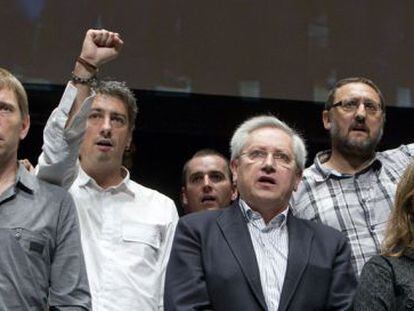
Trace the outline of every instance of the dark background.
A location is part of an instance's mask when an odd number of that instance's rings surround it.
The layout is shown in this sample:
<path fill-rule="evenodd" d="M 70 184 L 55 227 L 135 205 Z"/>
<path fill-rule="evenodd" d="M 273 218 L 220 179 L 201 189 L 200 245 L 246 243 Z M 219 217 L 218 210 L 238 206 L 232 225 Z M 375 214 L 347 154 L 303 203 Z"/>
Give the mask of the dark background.
<path fill-rule="evenodd" d="M 19 158 L 28 158 L 36 164 L 42 141 L 42 130 L 49 115 L 58 102 L 80 50 L 85 31 L 90 28 L 104 28 L 119 32 L 126 43 L 119 59 L 102 68 L 100 75 L 127 82 L 135 91 L 139 101 L 140 111 L 134 136 L 137 150 L 131 175 L 139 182 L 167 194 L 178 203 L 182 165 L 199 148 L 215 148 L 228 156 L 228 144 L 234 128 L 248 117 L 264 113 L 272 113 L 299 129 L 305 136 L 309 151 L 309 165 L 316 152 L 329 147 L 329 139 L 322 126 L 321 113 L 328 89 L 339 79 L 351 76 L 365 76 L 375 81 L 383 92 L 388 106 L 385 133 L 380 149 L 391 148 L 414 141 L 412 126 L 413 117 L 414 67 L 414 0 L 383 1 L 365 0 L 211 0 L 207 1 L 163 0 L 70 0 L 0 0 L 0 32 L 1 36 L 0 65 L 14 73 L 24 82 L 29 94 L 32 125 L 30 133 L 21 146 Z"/>
<path fill-rule="evenodd" d="M 271 112 L 299 130 L 305 137 L 309 153 L 308 166 L 312 163 L 314 155 L 318 151 L 329 148 L 329 138 L 323 127 L 321 119 L 322 103 L 268 99 L 258 99 L 236 97 L 148 91 L 136 90 L 140 111 L 138 115 L 134 139 L 137 148 L 134 158 L 134 163 L 131 173 L 133 179 L 146 186 L 156 189 L 174 199 L 181 212 L 179 197 L 182 165 L 196 151 L 202 148 L 214 148 L 229 156 L 229 140 L 235 128 L 248 117 Z M 27 157 L 35 164 L 41 151 L 42 137 L 42 130 L 49 115 L 57 104 L 63 92 L 63 86 L 50 86 L 26 85 L 29 94 L 30 108 L 32 124 L 29 134 L 22 143 L 19 158 Z M 414 112 L 413 108 L 388 107 L 384 135 L 379 149 L 394 148 L 403 143 L 414 142 L 413 122 Z"/>
<path fill-rule="evenodd" d="M 383 1 L 365 0 L 196 0 L 120 0 L 17 0 L 9 1 L 1 0 L 0 25 L 1 42 L 0 55 L 1 65 L 19 76 L 24 82 L 64 84 L 73 68 L 73 61 L 78 55 L 87 28 L 104 28 L 119 32 L 125 40 L 125 46 L 120 59 L 106 67 L 105 73 L 119 80 L 127 81 L 132 88 L 147 90 L 164 90 L 192 93 L 300 100 L 316 102 L 325 100 L 327 88 L 340 78 L 357 75 L 367 76 L 377 82 L 386 95 L 389 105 L 413 106 L 414 82 L 412 76 L 414 69 L 414 0 Z"/>

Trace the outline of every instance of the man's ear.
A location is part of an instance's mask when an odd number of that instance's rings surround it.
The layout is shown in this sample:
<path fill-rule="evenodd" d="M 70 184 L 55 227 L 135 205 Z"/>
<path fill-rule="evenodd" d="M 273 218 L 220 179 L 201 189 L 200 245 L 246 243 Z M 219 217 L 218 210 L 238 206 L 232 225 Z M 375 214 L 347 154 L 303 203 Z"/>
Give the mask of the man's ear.
<path fill-rule="evenodd" d="M 235 159 L 230 162 L 230 168 L 232 173 L 233 179 L 233 183 L 236 184 L 237 184 L 237 170 L 239 163 L 238 164 L 238 159 Z"/>
<path fill-rule="evenodd" d="M 130 151 L 131 149 L 132 139 L 133 137 L 132 132 L 132 130 L 129 134 L 126 145 L 125 150 L 126 151 Z"/>
<path fill-rule="evenodd" d="M 237 199 L 238 195 L 238 193 L 236 185 L 234 181 L 233 182 L 231 188 L 232 193 L 231 197 L 231 201 L 235 201 L 233 200 Z"/>
<path fill-rule="evenodd" d="M 301 171 L 299 172 L 296 173 L 296 174 L 294 186 L 293 190 L 296 191 L 297 191 L 298 188 L 300 183 L 302 180 L 302 174 L 303 172 Z"/>
<path fill-rule="evenodd" d="M 182 187 L 181 188 L 181 200 L 183 205 L 187 205 L 188 203 L 188 199 L 186 194 L 186 190 L 184 186 Z"/>
<path fill-rule="evenodd" d="M 322 114 L 322 118 L 324 126 L 324 127 L 326 130 L 330 130 L 331 128 L 331 122 L 329 112 L 328 110 L 323 110 Z"/>
<path fill-rule="evenodd" d="M 22 123 L 20 131 L 20 136 L 19 134 L 20 140 L 23 140 L 26 136 L 28 133 L 30 126 L 30 117 L 31 116 L 27 115 L 22 118 Z"/>

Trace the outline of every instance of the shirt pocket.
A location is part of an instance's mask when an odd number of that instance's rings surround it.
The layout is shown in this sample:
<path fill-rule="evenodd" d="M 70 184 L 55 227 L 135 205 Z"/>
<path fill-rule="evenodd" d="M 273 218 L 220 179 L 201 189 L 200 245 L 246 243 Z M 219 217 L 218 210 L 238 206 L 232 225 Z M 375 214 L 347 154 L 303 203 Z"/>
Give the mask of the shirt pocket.
<path fill-rule="evenodd" d="M 131 261 L 130 266 L 134 266 L 136 265 L 141 267 L 141 269 L 147 268 L 160 260 L 162 252 L 162 248 L 165 232 L 165 226 L 163 225 L 143 223 L 130 220 L 124 220 L 122 227 L 122 241 L 123 249 L 122 253 L 129 255 Z"/>
<path fill-rule="evenodd" d="M 47 248 L 47 239 L 40 234 L 29 230 L 22 227 L 16 227 L 11 229 L 14 236 L 16 240 L 24 250 L 29 256 L 37 256 L 44 257 L 48 253 Z"/>
<path fill-rule="evenodd" d="M 162 243 L 164 235 L 165 229 L 165 225 L 152 224 L 142 223 L 124 220 L 122 227 L 122 239 L 126 242 L 130 242 L 141 243 L 150 246 L 155 249 L 159 249 Z"/>
<path fill-rule="evenodd" d="M 49 248 L 49 239 L 37 232 L 32 231 L 22 227 L 15 227 L 10 229 L 12 235 L 13 235 L 16 242 L 19 245 L 22 252 L 26 254 L 26 259 L 27 267 L 31 272 L 32 275 L 38 280 L 45 280 L 38 283 L 43 284 L 48 284 L 48 280 L 50 272 L 51 258 Z"/>

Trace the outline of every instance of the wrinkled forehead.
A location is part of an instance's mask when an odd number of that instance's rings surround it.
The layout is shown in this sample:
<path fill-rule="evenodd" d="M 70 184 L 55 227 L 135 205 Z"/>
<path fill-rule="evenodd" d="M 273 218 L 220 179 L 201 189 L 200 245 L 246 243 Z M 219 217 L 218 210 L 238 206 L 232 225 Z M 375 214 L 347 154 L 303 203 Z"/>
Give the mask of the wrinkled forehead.
<path fill-rule="evenodd" d="M 374 88 L 364 83 L 360 82 L 352 82 L 354 83 L 349 83 L 342 86 L 337 89 L 335 93 L 335 102 L 348 99 L 363 99 L 370 100 L 377 103 L 382 103 L 379 95 Z"/>
<path fill-rule="evenodd" d="M 254 130 L 248 134 L 247 138 L 243 147 L 244 150 L 251 148 L 257 148 L 269 150 L 283 150 L 288 151 L 293 153 L 293 141 L 291 136 L 285 131 L 277 127 L 272 127 L 268 126 L 266 127 L 262 127 Z"/>

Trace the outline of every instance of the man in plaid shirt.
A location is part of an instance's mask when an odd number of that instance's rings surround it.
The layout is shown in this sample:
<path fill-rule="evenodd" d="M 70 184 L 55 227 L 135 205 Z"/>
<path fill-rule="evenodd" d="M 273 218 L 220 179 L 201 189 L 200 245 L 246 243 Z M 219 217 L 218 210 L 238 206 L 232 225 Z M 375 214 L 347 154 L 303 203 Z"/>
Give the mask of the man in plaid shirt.
<path fill-rule="evenodd" d="M 317 154 L 313 165 L 304 171 L 302 183 L 291 201 L 293 213 L 298 217 L 309 219 L 329 225 L 341 231 L 348 237 L 352 250 L 352 262 L 355 272 L 359 275 L 365 262 L 374 255 L 380 252 L 385 229 L 390 211 L 393 205 L 396 186 L 404 170 L 414 154 L 414 144 L 408 145 L 403 145 L 398 148 L 381 152 L 374 152 L 381 138 L 385 119 L 385 105 L 383 95 L 377 86 L 370 79 L 359 78 L 348 78 L 338 81 L 330 93 L 323 112 L 323 122 L 325 129 L 329 131 L 331 139 L 331 150 L 321 152 Z"/>

